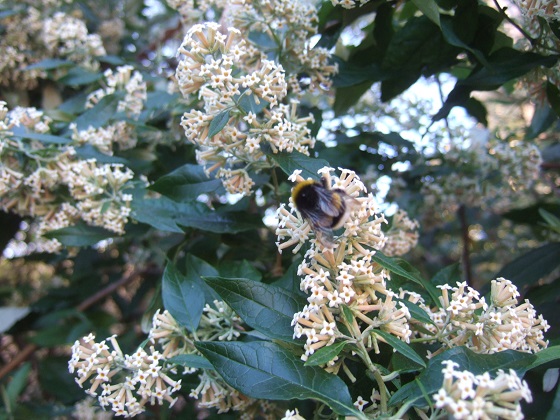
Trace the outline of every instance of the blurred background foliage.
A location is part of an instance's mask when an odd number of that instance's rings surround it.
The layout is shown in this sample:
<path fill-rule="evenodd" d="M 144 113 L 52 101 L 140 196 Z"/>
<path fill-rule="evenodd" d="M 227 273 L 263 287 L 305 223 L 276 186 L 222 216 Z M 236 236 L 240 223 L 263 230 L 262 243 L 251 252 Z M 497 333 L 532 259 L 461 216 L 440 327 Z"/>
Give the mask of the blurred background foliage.
<path fill-rule="evenodd" d="M 104 163 L 121 162 L 142 178 L 128 191 L 134 197 L 124 236 L 83 222 L 47 233 L 63 245 L 59 253 L 44 253 L 36 241 L 33 217 L 8 211 L 0 212 L 0 305 L 6 309 L 2 327 L 1 362 L 3 414 L 11 418 L 69 416 L 84 396 L 67 370 L 68 345 L 92 331 L 100 337 L 118 334 L 122 350 L 132 352 L 143 339 L 155 310 L 162 307 L 161 279 L 166 261 L 173 260 L 180 271 L 211 269 L 209 275 L 256 278 L 265 282 L 300 283 L 291 267 L 295 257 L 289 252 L 277 254 L 273 215 L 280 203 L 287 202 L 290 191 L 286 171 L 316 165 L 293 154 L 274 157 L 277 167 L 254 175 L 256 193 L 250 197 L 227 196 L 217 178 L 208 178 L 197 164 L 194 145 L 186 141 L 180 123 L 181 115 L 194 107 L 172 88 L 178 49 L 185 32 L 185 17 L 176 11 L 181 2 L 135 0 L 67 1 L 4 1 L 0 6 L 0 47 L 4 56 L 19 44 L 17 60 L 0 65 L 0 97 L 10 110 L 18 106 L 36 107 L 52 120 L 50 138 L 35 138 L 47 148 L 72 136 L 70 125 L 102 127 L 126 119 L 138 142 L 108 155 L 84 144 L 76 152 L 84 159 L 93 157 Z M 449 279 L 462 279 L 485 292 L 491 279 L 502 276 L 512 280 L 552 326 L 546 337 L 554 344 L 558 341 L 557 309 L 560 257 L 560 185 L 558 19 L 535 16 L 542 31 L 532 34 L 514 3 L 469 0 L 405 1 L 376 0 L 350 11 L 327 2 L 318 4 L 318 33 L 313 40 L 317 46 L 333 49 L 338 69 L 329 95 L 307 96 L 301 100 L 302 116 L 310 112 L 316 117 L 312 130 L 319 140 L 311 156 L 356 171 L 376 195 L 388 219 L 400 207 L 420 222 L 419 244 L 404 258 L 428 280 L 446 266 Z M 98 34 L 105 51 L 103 55 L 65 55 L 45 44 L 37 24 L 59 11 L 83 20 L 90 34 Z M 132 117 L 117 111 L 118 94 L 86 109 L 87 94 L 106 86 L 103 71 L 129 63 L 148 83 L 144 110 Z M 198 410 L 186 394 L 172 410 L 156 406 L 147 415 L 165 418 L 175 414 L 209 416 L 216 413 Z M 528 374 L 539 414 L 549 409 L 554 399 L 546 398 L 540 383 L 543 371 Z M 521 152 L 506 159 L 496 151 L 502 143 L 523 151 L 530 144 L 540 151 L 541 161 Z M 216 4 L 193 3 L 203 21 L 218 19 Z M 530 171 L 539 166 L 534 180 Z M 303 404 L 299 412 L 310 413 Z"/>

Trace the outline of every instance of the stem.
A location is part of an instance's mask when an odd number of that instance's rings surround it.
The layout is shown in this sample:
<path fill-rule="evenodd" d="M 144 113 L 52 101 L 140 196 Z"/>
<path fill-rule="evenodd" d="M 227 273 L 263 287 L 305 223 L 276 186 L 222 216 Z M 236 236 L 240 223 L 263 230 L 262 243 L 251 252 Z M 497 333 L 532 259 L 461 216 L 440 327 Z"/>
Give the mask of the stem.
<path fill-rule="evenodd" d="M 379 388 L 380 396 L 380 400 L 381 410 L 382 414 L 387 412 L 388 392 L 385 383 L 381 374 L 375 365 L 372 363 L 366 348 L 362 340 L 358 340 L 356 344 L 358 348 L 357 352 L 365 363 L 368 370 L 372 372 Z"/>
<path fill-rule="evenodd" d="M 462 254 L 464 274 L 467 285 L 472 286 L 472 273 L 470 257 L 469 248 L 470 248 L 469 227 L 466 216 L 466 207 L 463 205 L 461 205 L 458 210 L 458 216 L 460 221 L 461 227 L 462 239 L 463 245 Z"/>
<path fill-rule="evenodd" d="M 519 31 L 526 38 L 530 41 L 533 46 L 535 45 L 536 41 L 537 40 L 532 37 L 518 24 L 506 14 L 507 7 L 502 8 L 498 2 L 498 0 L 493 0 L 494 3 L 497 9 L 503 17 Z"/>

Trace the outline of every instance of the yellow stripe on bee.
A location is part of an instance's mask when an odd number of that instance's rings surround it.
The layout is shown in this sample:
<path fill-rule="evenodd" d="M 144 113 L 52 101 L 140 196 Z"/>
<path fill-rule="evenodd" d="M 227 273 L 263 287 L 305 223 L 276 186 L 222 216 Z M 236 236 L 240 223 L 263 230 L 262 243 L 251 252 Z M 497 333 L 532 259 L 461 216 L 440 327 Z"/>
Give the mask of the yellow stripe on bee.
<path fill-rule="evenodd" d="M 312 185 L 317 184 L 317 181 L 311 180 L 305 180 L 300 182 L 295 186 L 293 187 L 291 196 L 292 200 L 295 204 L 296 198 L 301 191 L 304 187 Z"/>
<path fill-rule="evenodd" d="M 341 194 L 335 191 L 336 192 L 333 192 L 331 199 L 331 201 L 335 208 L 340 211 L 343 211 L 342 205 L 343 203 L 343 198 Z"/>

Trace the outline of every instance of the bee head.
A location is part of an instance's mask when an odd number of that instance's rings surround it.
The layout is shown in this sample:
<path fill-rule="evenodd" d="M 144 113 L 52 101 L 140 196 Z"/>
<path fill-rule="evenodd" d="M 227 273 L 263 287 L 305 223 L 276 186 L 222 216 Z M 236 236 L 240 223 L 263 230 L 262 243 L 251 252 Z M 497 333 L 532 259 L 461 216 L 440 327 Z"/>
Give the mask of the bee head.
<path fill-rule="evenodd" d="M 298 209 L 314 207 L 317 203 L 319 199 L 317 188 L 322 188 L 322 184 L 316 181 L 312 180 L 306 180 L 299 183 L 293 188 L 292 193 L 292 200 Z"/>

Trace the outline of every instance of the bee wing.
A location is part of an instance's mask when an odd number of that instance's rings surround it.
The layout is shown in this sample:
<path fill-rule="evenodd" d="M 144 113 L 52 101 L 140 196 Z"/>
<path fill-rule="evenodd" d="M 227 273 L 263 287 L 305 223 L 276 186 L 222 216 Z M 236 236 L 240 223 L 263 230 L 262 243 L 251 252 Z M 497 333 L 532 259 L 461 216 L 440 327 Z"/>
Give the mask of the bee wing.
<path fill-rule="evenodd" d="M 339 193 L 333 192 L 329 190 L 323 189 L 318 189 L 317 192 L 319 197 L 318 201 L 320 210 L 328 216 L 333 217 L 337 217 L 340 213 L 344 211 L 344 202 L 342 197 Z"/>

